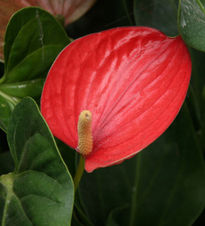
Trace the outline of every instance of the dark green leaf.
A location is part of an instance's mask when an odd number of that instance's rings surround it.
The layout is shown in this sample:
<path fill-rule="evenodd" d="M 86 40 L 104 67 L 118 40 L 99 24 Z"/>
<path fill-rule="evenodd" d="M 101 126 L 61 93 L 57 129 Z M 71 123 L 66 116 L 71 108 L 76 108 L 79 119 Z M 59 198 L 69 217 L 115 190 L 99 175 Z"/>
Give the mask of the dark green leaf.
<path fill-rule="evenodd" d="M 205 7 L 205 1 L 195 0 L 180 0 L 179 2 L 178 21 L 178 25 L 180 33 L 187 44 L 188 45 L 196 49 L 203 51 L 205 51 Z"/>
<path fill-rule="evenodd" d="M 166 34 L 170 36 L 175 36 L 178 34 L 177 27 L 177 5 L 178 1 L 174 0 L 134 0 L 134 16 L 136 25 L 141 26 L 149 26 L 158 29 Z"/>
<path fill-rule="evenodd" d="M 31 98 L 25 98 L 15 107 L 10 120 L 8 130 L 8 141 L 12 156 L 15 163 L 15 172 L 4 175 L 0 177 L 0 197 L 2 205 L 0 205 L 0 222 L 4 225 L 11 225 L 20 226 L 35 225 L 42 226 L 46 225 L 53 226 L 65 226 L 70 225 L 74 196 L 73 185 L 71 177 L 60 155 L 52 135 L 51 134 L 40 113 L 37 106 Z"/>
<path fill-rule="evenodd" d="M 0 84 L 0 90 L 6 94 L 8 95 L 17 97 L 22 98 L 28 96 L 34 97 L 38 97 L 42 90 L 44 82 L 44 79 L 33 79 L 35 80 L 31 80 L 27 81 L 10 83 Z"/>
<path fill-rule="evenodd" d="M 51 65 L 59 53 L 70 41 L 62 26 L 58 23 L 54 17 L 47 12 L 39 8 L 33 7 L 26 8 L 19 11 L 12 17 L 8 25 L 5 37 L 5 46 L 4 50 L 5 54 L 5 71 L 3 76 L 0 80 L 0 104 L 4 104 L 1 112 L 0 110 L 0 127 L 6 131 L 8 119 L 12 110 L 15 105 L 14 100 L 28 96 L 38 99 L 40 98 L 45 77 Z"/>
<path fill-rule="evenodd" d="M 21 62 L 9 71 L 4 75 L 5 77 L 4 83 L 8 83 L 15 82 L 31 80 L 38 78 L 41 78 L 46 75 L 51 65 L 58 54 L 64 45 L 63 46 L 57 45 L 48 45 L 46 46 L 36 50 L 29 55 L 27 55 L 23 58 Z"/>
<path fill-rule="evenodd" d="M 81 196 L 84 206 L 84 210 L 92 220 L 95 225 L 104 225 L 109 212 L 113 209 L 127 204 L 130 207 L 124 212 L 119 210 L 118 221 L 115 212 L 115 221 L 120 225 L 124 225 L 123 222 L 127 222 L 126 225 L 130 225 L 156 226 L 160 225 L 173 226 L 184 226 L 191 225 L 196 219 L 204 208 L 205 202 L 205 183 L 204 179 L 205 173 L 203 157 L 192 124 L 186 104 L 177 119 L 168 131 L 155 142 L 136 156 L 120 165 L 98 170 L 91 174 L 85 174 L 80 187 Z"/>
<path fill-rule="evenodd" d="M 45 11 L 39 8 L 31 7 L 30 8 L 26 8 L 19 11 L 13 16 L 8 25 L 5 37 L 5 46 L 4 50 L 5 54 L 5 81 L 9 82 L 18 81 L 22 81 L 45 75 L 46 71 L 57 55 L 62 49 L 66 45 L 70 42 L 70 41 L 62 27 L 55 19 L 54 17 Z"/>

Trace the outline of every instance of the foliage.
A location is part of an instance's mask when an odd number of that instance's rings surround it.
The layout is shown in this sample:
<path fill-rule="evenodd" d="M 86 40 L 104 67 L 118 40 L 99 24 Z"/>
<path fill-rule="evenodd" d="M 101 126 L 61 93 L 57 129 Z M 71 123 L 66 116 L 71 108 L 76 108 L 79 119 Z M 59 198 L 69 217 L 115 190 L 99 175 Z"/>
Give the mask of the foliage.
<path fill-rule="evenodd" d="M 56 19 L 47 12 L 36 7 L 26 8 L 19 11 L 12 17 L 7 27 L 5 38 L 4 57 L 5 61 L 0 64 L 0 174 L 0 222 L 2 226 L 25 225 L 49 226 L 56 225 L 112 226 L 116 225 L 165 226 L 201 226 L 205 224 L 205 216 L 203 212 L 205 205 L 205 167 L 204 162 L 205 140 L 205 64 L 204 42 L 205 38 L 205 1 L 195 0 L 153 0 L 149 1 L 139 0 L 98 0 L 91 10 L 78 20 L 64 28 Z M 53 136 L 41 114 L 38 106 L 44 82 L 48 72 L 56 57 L 65 46 L 69 44 L 72 40 L 88 34 L 119 26 L 131 26 L 147 26 L 159 29 L 169 36 L 181 35 L 190 52 L 192 63 L 192 76 L 187 97 L 176 119 L 163 135 L 153 143 L 134 157 L 118 165 L 98 169 L 91 173 L 84 173 L 74 197 L 73 180 L 75 176 L 79 157 L 77 153 Z"/>

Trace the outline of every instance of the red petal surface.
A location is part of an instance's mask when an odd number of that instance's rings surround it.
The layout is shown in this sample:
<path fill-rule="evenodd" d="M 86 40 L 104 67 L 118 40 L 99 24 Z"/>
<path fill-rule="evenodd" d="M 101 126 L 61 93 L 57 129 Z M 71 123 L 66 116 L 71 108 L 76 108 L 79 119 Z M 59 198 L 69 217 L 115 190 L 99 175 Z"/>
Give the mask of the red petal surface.
<path fill-rule="evenodd" d="M 94 142 L 93 152 L 86 159 L 86 163 L 85 167 L 88 172 L 100 167 L 104 167 L 115 164 L 134 155 L 151 143 L 163 133 L 175 118 L 185 98 L 190 79 L 191 69 L 191 62 L 189 54 L 185 45 L 180 37 L 170 38 L 166 36 L 157 30 L 145 27 L 126 27 L 124 28 L 117 28 L 83 37 L 73 42 L 62 51 L 54 63 L 48 75 L 42 95 L 41 106 L 42 113 L 46 120 L 54 135 L 66 143 L 73 148 L 77 148 L 77 124 L 79 115 L 82 110 L 91 110 L 93 117 L 92 129 Z"/>

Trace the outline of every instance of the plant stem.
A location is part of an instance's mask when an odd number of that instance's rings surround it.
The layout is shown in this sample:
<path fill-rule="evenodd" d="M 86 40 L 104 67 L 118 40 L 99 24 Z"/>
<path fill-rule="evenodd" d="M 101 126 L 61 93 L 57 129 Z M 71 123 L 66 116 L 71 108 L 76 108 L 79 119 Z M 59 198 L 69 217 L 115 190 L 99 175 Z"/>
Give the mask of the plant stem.
<path fill-rule="evenodd" d="M 77 189 L 79 184 L 84 171 L 84 163 L 85 161 L 82 155 L 80 155 L 80 157 L 78 165 L 74 178 L 74 183 L 75 193 Z"/>

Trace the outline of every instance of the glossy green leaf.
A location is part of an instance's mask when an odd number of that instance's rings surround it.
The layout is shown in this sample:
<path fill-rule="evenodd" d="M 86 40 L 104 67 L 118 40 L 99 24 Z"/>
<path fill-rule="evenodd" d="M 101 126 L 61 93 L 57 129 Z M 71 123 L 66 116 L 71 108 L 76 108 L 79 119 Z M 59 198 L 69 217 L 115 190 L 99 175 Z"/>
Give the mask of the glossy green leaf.
<path fill-rule="evenodd" d="M 65 45 L 67 45 L 70 41 L 62 27 L 55 19 L 54 17 L 47 12 L 39 8 L 32 7 L 26 8 L 19 11 L 13 16 L 8 25 L 5 37 L 5 46 L 4 50 L 5 56 L 5 71 L 4 80 L 8 82 L 21 81 L 35 78 L 44 75 L 55 58 Z"/>
<path fill-rule="evenodd" d="M 124 222 L 129 226 L 135 225 L 152 226 L 164 225 L 169 226 L 184 226 L 191 225 L 200 214 L 204 207 L 205 203 L 205 183 L 204 178 L 205 174 L 204 161 L 189 114 L 186 104 L 174 123 L 165 134 L 161 136 L 158 140 L 133 158 L 120 165 L 98 170 L 91 174 L 85 174 L 80 187 L 81 200 L 83 201 L 84 210 L 95 225 L 104 225 L 107 217 L 110 211 L 128 204 L 126 211 L 118 209 L 117 212 L 111 214 L 115 219 L 108 222 L 115 222 L 119 225 L 125 225 Z"/>
<path fill-rule="evenodd" d="M 0 104 L 4 104 L 1 112 L 0 110 L 0 127 L 6 130 L 9 117 L 15 104 L 11 100 L 30 96 L 37 99 L 40 97 L 45 78 L 46 75 L 51 65 L 59 53 L 70 41 L 62 26 L 58 23 L 54 17 L 47 12 L 39 8 L 34 7 L 30 7 L 18 11 L 11 19 L 8 25 L 5 37 L 5 46 L 4 50 L 5 56 L 4 74 L 0 81 Z"/>
<path fill-rule="evenodd" d="M 0 90 L 8 95 L 17 97 L 22 98 L 27 96 L 38 97 L 42 90 L 44 82 L 44 79 L 33 79 L 35 80 L 31 80 L 27 81 L 10 83 L 0 84 Z"/>
<path fill-rule="evenodd" d="M 170 36 L 175 36 L 178 34 L 177 27 L 177 8 L 178 0 L 134 0 L 134 5 L 133 9 L 134 13 L 134 17 L 136 25 L 141 26 L 148 26 L 159 29 L 161 31 Z"/>
<path fill-rule="evenodd" d="M 178 25 L 180 33 L 184 40 L 185 40 L 186 44 L 196 49 L 203 51 L 205 51 L 205 1 L 203 0 L 180 0 L 179 2 L 178 21 Z"/>
<path fill-rule="evenodd" d="M 74 198 L 73 183 L 70 175 L 60 155 L 52 135 L 51 134 L 34 101 L 30 98 L 25 98 L 15 107 L 10 120 L 8 130 L 8 141 L 10 149 L 15 165 L 15 172 L 0 176 L 0 219 L 1 225 L 29 226 L 34 225 L 42 226 L 46 225 L 53 226 L 65 226 L 70 225 Z"/>

